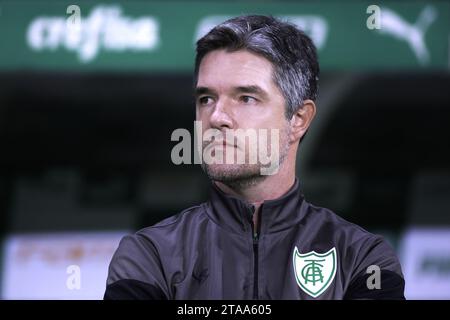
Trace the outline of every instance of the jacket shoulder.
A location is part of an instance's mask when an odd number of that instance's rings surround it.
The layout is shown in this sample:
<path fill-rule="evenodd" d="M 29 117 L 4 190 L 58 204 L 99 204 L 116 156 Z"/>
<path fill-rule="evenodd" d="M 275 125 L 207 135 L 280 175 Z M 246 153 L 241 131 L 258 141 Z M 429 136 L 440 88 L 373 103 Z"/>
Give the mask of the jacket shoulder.
<path fill-rule="evenodd" d="M 394 250 L 391 245 L 387 242 L 383 236 L 371 233 L 360 226 L 346 220 L 330 210 L 325 208 L 316 207 L 311 205 L 310 209 L 316 223 L 321 226 L 318 234 L 333 234 L 331 241 L 336 244 L 336 249 L 339 251 L 341 267 L 345 275 L 344 287 L 346 287 L 345 299 L 404 299 L 404 280 L 400 263 Z M 369 290 L 367 287 L 367 280 L 372 274 L 377 269 L 381 275 L 381 286 L 382 290 Z"/>
<path fill-rule="evenodd" d="M 169 257 L 172 259 L 177 259 L 173 255 L 178 245 L 182 245 L 185 243 L 179 238 L 183 236 L 183 228 L 192 223 L 199 222 L 204 219 L 204 214 L 203 205 L 193 207 L 189 208 L 173 216 L 167 218 L 152 226 L 144 228 L 133 234 L 127 235 L 122 238 L 112 258 L 109 266 L 107 284 L 107 289 L 105 293 L 105 299 L 148 298 L 154 299 L 167 298 L 171 298 L 171 291 L 167 284 L 165 271 L 162 267 L 162 259 Z M 178 265 L 180 261 L 175 261 L 174 265 Z"/>
<path fill-rule="evenodd" d="M 328 243 L 333 243 L 341 253 L 341 261 L 347 265 L 348 269 L 354 270 L 352 276 L 362 273 L 369 265 L 376 265 L 382 268 L 396 273 L 402 276 L 400 264 L 396 254 L 392 247 L 383 236 L 371 233 L 360 226 L 350 222 L 339 216 L 331 210 L 310 205 L 310 213 L 308 216 L 309 221 L 306 223 L 313 229 L 316 237 L 323 239 Z"/>
<path fill-rule="evenodd" d="M 309 217 L 312 221 L 311 222 L 321 227 L 323 233 L 325 228 L 334 236 L 334 240 L 338 241 L 342 244 L 344 239 L 346 247 L 351 247 L 363 242 L 366 243 L 374 243 L 385 242 L 384 236 L 372 233 L 362 227 L 343 218 L 339 215 L 329 209 L 308 204 L 310 212 Z"/>
<path fill-rule="evenodd" d="M 162 237 L 169 235 L 173 235 L 183 231 L 187 227 L 193 223 L 200 223 L 207 220 L 207 216 L 206 212 L 205 203 L 188 208 L 176 214 L 166 218 L 155 224 L 141 229 L 135 233 L 135 236 L 147 238 Z"/>

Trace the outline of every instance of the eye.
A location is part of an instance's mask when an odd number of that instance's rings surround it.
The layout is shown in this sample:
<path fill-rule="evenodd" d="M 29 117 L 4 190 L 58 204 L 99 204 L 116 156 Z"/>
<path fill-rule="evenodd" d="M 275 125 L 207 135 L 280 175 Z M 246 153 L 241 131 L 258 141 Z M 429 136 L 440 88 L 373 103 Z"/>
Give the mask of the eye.
<path fill-rule="evenodd" d="M 240 99 L 243 103 L 248 104 L 252 104 L 257 102 L 257 99 L 253 97 L 244 95 L 245 96 L 241 96 Z"/>
<path fill-rule="evenodd" d="M 213 101 L 213 99 L 209 96 L 203 96 L 198 98 L 198 104 L 201 105 L 208 105 L 212 103 Z"/>

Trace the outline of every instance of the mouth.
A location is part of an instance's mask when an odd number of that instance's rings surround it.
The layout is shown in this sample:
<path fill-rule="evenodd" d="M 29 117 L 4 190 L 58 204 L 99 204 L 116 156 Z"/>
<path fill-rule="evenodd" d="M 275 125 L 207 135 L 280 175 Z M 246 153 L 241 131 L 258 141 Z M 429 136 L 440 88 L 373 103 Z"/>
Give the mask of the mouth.
<path fill-rule="evenodd" d="M 208 147 L 212 148 L 223 147 L 223 148 L 232 147 L 237 148 L 237 145 L 235 144 L 230 144 L 224 141 L 221 143 L 222 142 L 218 142 L 214 143 L 214 142 L 208 145 Z"/>
<path fill-rule="evenodd" d="M 204 149 L 219 149 L 223 148 L 224 149 L 231 148 L 235 148 L 237 149 L 238 147 L 236 143 L 234 144 L 228 143 L 224 140 L 222 141 L 212 142 L 204 147 L 206 148 Z"/>

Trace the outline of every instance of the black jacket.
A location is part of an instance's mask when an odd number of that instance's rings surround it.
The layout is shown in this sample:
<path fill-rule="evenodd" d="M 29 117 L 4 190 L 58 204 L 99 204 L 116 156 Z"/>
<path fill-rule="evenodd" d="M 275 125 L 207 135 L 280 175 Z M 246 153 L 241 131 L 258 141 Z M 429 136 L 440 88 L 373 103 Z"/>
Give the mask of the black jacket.
<path fill-rule="evenodd" d="M 316 207 L 305 201 L 297 180 L 289 192 L 280 198 L 264 202 L 261 207 L 260 229 L 256 236 L 252 229 L 253 206 L 237 198 L 225 194 L 216 187 L 212 187 L 210 201 L 188 209 L 153 226 L 141 230 L 135 234 L 123 238 L 110 263 L 105 299 L 404 299 L 404 281 L 399 262 L 392 248 L 379 236 L 374 235 L 355 225 L 346 221 L 327 209 Z"/>

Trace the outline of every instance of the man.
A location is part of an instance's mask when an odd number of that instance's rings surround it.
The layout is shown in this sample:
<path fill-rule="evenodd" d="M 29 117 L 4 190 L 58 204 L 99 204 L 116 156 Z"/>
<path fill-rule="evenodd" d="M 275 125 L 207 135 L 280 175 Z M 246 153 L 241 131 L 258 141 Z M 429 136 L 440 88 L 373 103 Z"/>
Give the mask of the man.
<path fill-rule="evenodd" d="M 213 129 L 221 134 L 205 141 L 203 155 L 224 159 L 238 151 L 245 154 L 245 162 L 204 161 L 202 167 L 212 181 L 210 201 L 190 208 L 155 225 L 144 229 L 122 240 L 110 264 L 105 299 L 404 299 L 404 282 L 400 265 L 391 247 L 379 236 L 372 235 L 361 228 L 342 219 L 328 209 L 316 207 L 305 201 L 295 174 L 296 152 L 315 114 L 319 67 L 315 48 L 310 38 L 290 24 L 265 16 L 242 16 L 227 21 L 217 26 L 197 42 L 196 71 L 196 116 L 203 130 Z M 276 164 L 271 172 L 264 174 L 262 161 L 249 162 L 249 154 L 255 143 L 245 144 L 237 133 L 239 129 L 259 132 L 263 129 L 277 133 L 267 146 L 257 143 L 259 150 L 277 155 Z M 224 137 L 229 133 L 236 133 L 231 139 Z"/>

